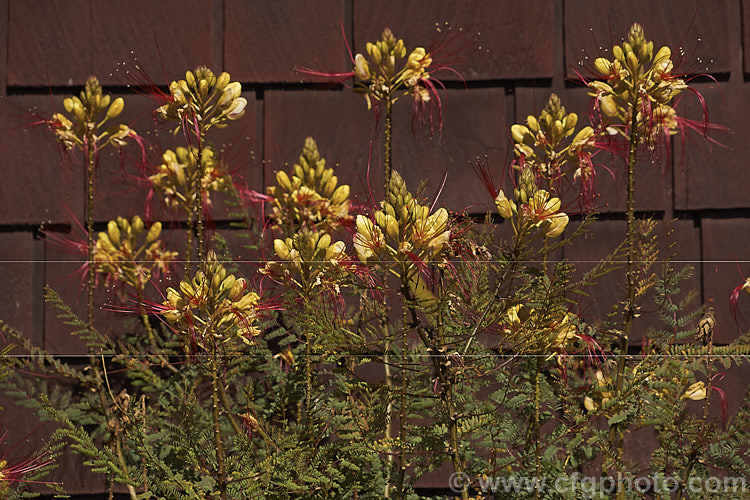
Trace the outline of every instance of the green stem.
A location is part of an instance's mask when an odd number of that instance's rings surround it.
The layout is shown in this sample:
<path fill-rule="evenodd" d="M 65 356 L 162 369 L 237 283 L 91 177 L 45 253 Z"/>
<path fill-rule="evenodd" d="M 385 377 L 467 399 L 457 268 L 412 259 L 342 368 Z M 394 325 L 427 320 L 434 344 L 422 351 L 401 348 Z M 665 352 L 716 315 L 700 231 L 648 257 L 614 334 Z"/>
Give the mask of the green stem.
<path fill-rule="evenodd" d="M 215 358 L 211 364 L 212 402 L 212 412 L 213 426 L 214 442 L 216 449 L 218 473 L 218 482 L 221 500 L 227 500 L 227 484 L 225 458 L 225 453 L 220 422 L 220 395 L 217 364 Z"/>
<path fill-rule="evenodd" d="M 537 355 L 536 360 L 535 380 L 534 397 L 534 435 L 533 433 L 535 452 L 535 470 L 537 482 L 535 484 L 535 497 L 536 499 L 540 498 L 539 482 L 541 474 L 540 436 L 540 404 L 540 390 L 541 368 L 541 357 Z"/>
<path fill-rule="evenodd" d="M 231 406 L 223 386 L 222 384 L 219 384 L 219 394 L 222 405 L 233 429 L 238 435 L 243 433 L 232 413 Z"/>
<path fill-rule="evenodd" d="M 307 333 L 305 341 L 306 354 L 305 361 L 305 398 L 304 419 L 305 425 L 309 425 L 312 391 L 312 355 L 311 336 Z"/>

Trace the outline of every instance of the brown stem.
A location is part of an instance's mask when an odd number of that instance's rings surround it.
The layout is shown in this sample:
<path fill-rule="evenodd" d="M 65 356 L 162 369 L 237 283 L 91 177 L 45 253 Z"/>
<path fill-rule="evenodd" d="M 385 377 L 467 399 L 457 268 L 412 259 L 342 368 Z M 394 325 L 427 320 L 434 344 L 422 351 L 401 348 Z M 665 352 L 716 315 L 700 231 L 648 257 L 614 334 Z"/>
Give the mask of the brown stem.
<path fill-rule="evenodd" d="M 627 265 L 626 278 L 627 282 L 623 332 L 620 341 L 620 355 L 617 366 L 617 375 L 615 385 L 615 397 L 619 397 L 622 393 L 628 348 L 628 343 L 635 314 L 635 249 L 634 245 L 635 229 L 634 202 L 635 170 L 639 140 L 637 129 L 638 124 L 637 113 L 639 99 L 637 93 L 631 104 L 631 121 L 629 135 L 629 150 L 627 172 L 627 203 L 626 207 L 627 219 L 626 237 L 627 245 Z M 624 443 L 624 430 L 619 423 L 611 428 L 609 435 L 610 446 L 616 451 L 615 458 L 615 464 L 619 472 Z M 624 498 L 624 486 L 619 484 L 617 498 Z"/>
<path fill-rule="evenodd" d="M 704 437 L 707 435 L 706 430 L 706 424 L 708 420 L 710 403 L 710 399 L 712 387 L 712 362 L 713 342 L 709 339 L 708 348 L 708 356 L 706 359 L 706 370 L 707 380 L 705 389 L 706 395 L 703 411 L 700 432 L 697 434 L 698 438 L 693 444 L 689 459 L 684 472 L 681 484 L 681 491 L 688 482 L 693 468 L 700 455 L 700 447 L 705 446 Z"/>
<path fill-rule="evenodd" d="M 392 102 L 389 96 L 385 101 L 385 128 L 384 132 L 385 136 L 384 145 L 384 157 L 383 161 L 384 171 L 384 183 L 385 193 L 387 194 L 390 183 L 392 167 L 391 161 L 392 161 L 391 145 L 392 139 Z"/>
<path fill-rule="evenodd" d="M 94 306 L 95 273 L 94 256 L 94 174 L 96 162 L 96 155 L 95 138 L 93 133 L 88 133 L 86 137 L 85 162 L 86 168 L 86 197 L 87 251 L 88 269 L 87 292 L 87 327 L 93 332 L 94 324 L 93 314 Z M 101 372 L 99 368 L 99 362 L 93 355 L 92 348 L 88 347 L 90 364 L 94 378 L 95 389 L 98 394 L 101 406 L 107 420 L 111 419 L 111 413 L 105 397 Z M 128 477 L 127 467 L 121 451 L 121 444 L 119 434 L 116 438 L 116 446 L 119 451 L 118 459 L 126 477 Z M 135 492 L 129 484 L 128 486 L 131 491 L 131 498 L 135 499 Z M 102 368 L 106 370 L 102 357 Z"/>
<path fill-rule="evenodd" d="M 94 185 L 95 151 L 93 134 L 89 134 L 86 140 L 87 144 L 86 148 L 87 200 L 86 212 L 87 234 L 88 281 L 87 284 L 87 322 L 89 329 L 93 329 L 94 292 L 95 282 L 94 247 L 94 212 L 93 208 L 94 200 Z"/>
<path fill-rule="evenodd" d="M 185 265 L 185 277 L 190 276 L 191 269 L 192 247 L 194 235 L 194 225 L 193 216 L 192 212 L 188 215 L 187 228 L 187 234 Z"/>
<path fill-rule="evenodd" d="M 415 300 L 408 287 L 408 279 L 403 272 L 401 291 L 411 318 L 410 327 L 416 330 L 423 344 L 427 349 L 433 364 L 434 373 L 441 385 L 440 398 L 448 417 L 449 447 L 448 453 L 451 459 L 456 474 L 462 474 L 465 468 L 461 457 L 459 439 L 459 415 L 455 407 L 453 388 L 452 371 L 449 360 L 443 351 L 442 344 L 438 348 L 423 327 L 413 306 Z M 464 488 L 461 493 L 462 500 L 469 500 L 468 488 Z"/>
<path fill-rule="evenodd" d="M 204 257 L 204 223 L 203 212 L 204 208 L 203 199 L 203 191 L 202 180 L 204 176 L 204 165 L 202 160 L 203 138 L 201 135 L 198 139 L 198 145 L 196 161 L 196 166 L 197 176 L 194 182 L 194 192 L 196 197 L 194 210 L 197 222 L 197 239 L 198 261 L 205 267 Z"/>

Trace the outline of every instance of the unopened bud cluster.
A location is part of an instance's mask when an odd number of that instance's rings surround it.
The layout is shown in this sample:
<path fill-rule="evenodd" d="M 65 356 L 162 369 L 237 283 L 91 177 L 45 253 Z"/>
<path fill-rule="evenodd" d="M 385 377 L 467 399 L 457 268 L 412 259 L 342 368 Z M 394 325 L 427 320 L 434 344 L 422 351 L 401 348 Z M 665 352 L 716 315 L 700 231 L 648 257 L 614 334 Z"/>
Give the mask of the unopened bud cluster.
<path fill-rule="evenodd" d="M 448 213 L 443 207 L 431 214 L 428 207 L 418 203 L 407 190 L 404 182 L 398 172 L 394 170 L 391 179 L 386 197 L 380 210 L 376 211 L 372 219 L 359 214 L 356 219 L 357 232 L 354 238 L 354 247 L 361 262 L 387 261 L 391 260 L 411 266 L 415 259 L 426 261 L 432 260 L 448 247 L 451 233 Z"/>
<path fill-rule="evenodd" d="M 247 344 L 260 333 L 257 323 L 260 298 L 255 292 L 248 291 L 245 280 L 228 273 L 224 267 L 217 260 L 214 252 L 209 252 L 204 270 L 199 270 L 193 278 L 184 278 L 176 289 L 171 287 L 167 288 L 167 300 L 163 303 L 164 309 L 161 314 L 172 325 L 184 333 L 192 334 L 197 345 L 207 349 L 217 343 L 225 343 L 238 339 Z"/>
<path fill-rule="evenodd" d="M 120 217 L 107 223 L 107 231 L 99 233 L 94 250 L 94 260 L 93 264 L 98 272 L 141 291 L 154 274 L 166 272 L 168 264 L 177 257 L 177 252 L 166 251 L 160 238 L 163 224 L 156 222 L 147 229 L 143 220 L 137 215 L 130 220 Z"/>
<path fill-rule="evenodd" d="M 612 52 L 615 59 L 599 58 L 595 62 L 595 69 L 605 81 L 594 81 L 589 83 L 589 87 L 596 98 L 600 109 L 604 115 L 630 126 L 633 120 L 632 113 L 636 113 L 635 120 L 638 132 L 647 143 L 653 144 L 660 133 L 676 134 L 678 130 L 675 110 L 669 105 L 676 96 L 687 88 L 685 81 L 672 73 L 674 66 L 671 56 L 671 50 L 664 45 L 654 54 L 654 43 L 646 40 L 641 26 L 636 23 L 631 27 L 626 41 L 620 46 L 614 46 Z"/>
<path fill-rule="evenodd" d="M 218 160 L 212 147 L 206 144 L 200 152 L 203 175 L 199 185 L 196 181 L 199 174 L 198 163 L 198 148 L 192 146 L 186 147 L 178 147 L 175 151 L 167 150 L 162 156 L 162 162 L 159 166 L 157 173 L 149 177 L 153 190 L 162 196 L 166 205 L 173 210 L 181 209 L 187 214 L 192 214 L 197 195 L 196 187 L 199 187 L 203 197 L 204 204 L 210 205 L 211 201 L 210 195 L 211 191 L 226 191 L 230 189 L 232 184 L 230 175 L 226 172 L 222 163 Z"/>
<path fill-rule="evenodd" d="M 569 171 L 573 172 L 575 177 L 582 177 L 593 175 L 590 156 L 594 147 L 595 133 L 591 126 L 587 126 L 576 132 L 579 116 L 575 113 L 567 113 L 556 94 L 552 94 L 538 118 L 530 114 L 526 120 L 526 125 L 515 124 L 510 128 L 515 143 L 514 150 L 517 157 L 523 157 L 524 163 L 554 181 Z M 571 141 L 566 140 L 573 136 Z"/>
<path fill-rule="evenodd" d="M 546 237 L 552 238 L 562 234 L 569 221 L 568 215 L 560 210 L 562 201 L 546 190 L 538 189 L 531 168 L 526 166 L 522 171 L 518 187 L 514 189 L 514 199 L 507 198 L 501 189 L 495 199 L 495 204 L 499 214 L 506 219 L 511 219 L 516 234 L 524 234 L 530 231 L 539 231 Z"/>
<path fill-rule="evenodd" d="M 298 227 L 329 229 L 339 226 L 341 222 L 349 218 L 349 200 L 350 186 L 343 184 L 339 185 L 333 169 L 326 166 L 325 159 L 320 156 L 316 142 L 309 136 L 305 141 L 304 147 L 298 163 L 294 165 L 291 172 L 279 171 L 276 175 L 277 185 L 268 188 L 268 193 L 273 199 L 273 211 L 272 216 L 277 223 L 281 225 L 291 222 Z"/>
<path fill-rule="evenodd" d="M 174 129 L 176 133 L 184 125 L 188 131 L 194 132 L 197 127 L 199 133 L 204 133 L 213 126 L 220 128 L 226 127 L 228 121 L 238 119 L 244 115 L 247 102 L 241 95 L 242 88 L 240 82 L 230 82 L 230 75 L 224 71 L 217 78 L 212 71 L 204 66 L 199 66 L 193 71 L 187 71 L 184 79 L 171 82 L 170 87 L 171 101 L 158 108 L 157 113 L 163 120 L 177 120 L 182 124 Z"/>
<path fill-rule="evenodd" d="M 432 63 L 431 55 L 422 47 L 417 47 L 411 51 L 407 58 L 407 50 L 402 39 L 397 39 L 387 27 L 383 32 L 380 40 L 374 43 L 368 42 L 366 46 L 367 55 L 359 53 L 355 56 L 355 62 L 354 73 L 356 81 L 355 90 L 363 94 L 370 110 L 373 101 L 380 102 L 390 99 L 393 103 L 398 97 L 394 93 L 402 88 L 405 95 L 412 95 L 414 99 L 423 102 L 429 101 L 430 97 L 429 87 L 423 83 L 431 77 L 427 70 Z"/>
<path fill-rule="evenodd" d="M 68 116 L 63 113 L 54 113 L 49 123 L 55 134 L 57 139 L 65 149 L 73 149 L 77 147 L 95 147 L 88 142 L 99 142 L 106 139 L 104 143 L 97 147 L 101 147 L 111 144 L 123 147 L 127 138 L 135 134 L 129 127 L 123 124 L 117 125 L 100 132 L 100 130 L 109 119 L 114 119 L 120 115 L 124 107 L 124 100 L 120 97 L 112 101 L 110 96 L 102 94 L 102 88 L 97 78 L 90 76 L 79 96 L 75 96 L 64 99 L 63 104 Z"/>
<path fill-rule="evenodd" d="M 324 284 L 336 287 L 342 276 L 349 269 L 345 243 L 341 241 L 333 241 L 331 236 L 327 233 L 302 228 L 294 236 L 283 239 L 274 239 L 274 251 L 280 261 L 272 261 L 265 267 L 264 272 L 282 275 L 285 280 L 292 282 L 300 288 L 310 290 L 315 287 Z"/>

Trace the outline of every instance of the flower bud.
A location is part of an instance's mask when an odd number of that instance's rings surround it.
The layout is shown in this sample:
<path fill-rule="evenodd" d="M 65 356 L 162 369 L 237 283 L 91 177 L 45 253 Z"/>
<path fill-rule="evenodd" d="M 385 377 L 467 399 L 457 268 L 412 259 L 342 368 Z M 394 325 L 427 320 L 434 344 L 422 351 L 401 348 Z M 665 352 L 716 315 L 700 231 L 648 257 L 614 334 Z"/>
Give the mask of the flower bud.
<path fill-rule="evenodd" d="M 162 223 L 158 221 L 151 225 L 147 234 L 146 241 L 145 245 L 149 245 L 154 242 L 159 238 L 162 228 Z"/>
<path fill-rule="evenodd" d="M 404 57 L 406 54 L 406 49 L 404 43 L 402 39 L 399 39 L 397 43 L 395 45 L 393 49 L 393 53 L 395 57 L 400 59 Z"/>
<path fill-rule="evenodd" d="M 227 110 L 226 115 L 229 120 L 235 120 L 241 118 L 245 112 L 245 108 L 247 104 L 247 100 L 242 97 L 237 97 L 234 101 L 230 108 Z"/>
<path fill-rule="evenodd" d="M 533 138 L 529 130 L 526 126 L 518 124 L 514 124 L 511 128 L 511 133 L 513 138 L 515 142 L 520 143 L 524 143 L 529 145 L 529 138 L 533 145 Z"/>
<path fill-rule="evenodd" d="M 540 128 L 537 119 L 533 115 L 529 115 L 526 120 L 528 127 L 529 128 L 531 132 L 536 133 L 538 132 Z"/>
<path fill-rule="evenodd" d="M 350 193 L 350 189 L 349 185 L 341 185 L 334 191 L 331 197 L 331 202 L 335 204 L 339 204 L 345 201 L 348 197 Z"/>
<path fill-rule="evenodd" d="M 233 100 L 240 96 L 241 92 L 241 84 L 238 82 L 232 82 L 225 87 L 220 99 L 219 98 L 218 105 L 219 107 L 224 108 L 231 104 Z"/>
<path fill-rule="evenodd" d="M 595 67 L 600 74 L 605 77 L 609 76 L 612 64 L 608 59 L 604 58 L 597 58 L 594 63 Z"/>
<path fill-rule="evenodd" d="M 639 61 L 637 56 L 632 52 L 628 52 L 626 59 L 626 67 L 630 70 L 633 75 L 637 74 L 639 66 Z"/>
<path fill-rule="evenodd" d="M 569 218 L 566 213 L 560 212 L 550 219 L 549 220 L 550 224 L 545 233 L 545 236 L 551 238 L 556 237 L 562 234 L 569 221 Z"/>
<path fill-rule="evenodd" d="M 371 59 L 376 66 L 379 65 L 382 59 L 382 54 L 378 46 L 372 43 L 368 42 L 366 45 L 366 49 Z M 360 54 L 355 57 L 355 64 L 358 56 L 364 61 L 364 57 Z M 369 70 L 368 72 L 368 79 L 369 77 Z"/>
<path fill-rule="evenodd" d="M 611 95 L 605 95 L 600 101 L 600 108 L 607 116 L 612 117 L 616 115 L 618 111 L 617 106 L 614 99 Z"/>
<path fill-rule="evenodd" d="M 220 76 L 217 79 L 215 86 L 218 91 L 222 91 L 229 84 L 230 80 L 230 75 L 226 72 L 222 72 Z"/>
<path fill-rule="evenodd" d="M 201 96 L 205 97 L 208 93 L 209 88 L 209 84 L 207 80 L 205 78 L 201 78 L 199 82 L 198 87 L 199 92 Z"/>
<path fill-rule="evenodd" d="M 316 246 L 316 251 L 319 250 L 324 250 L 328 248 L 330 246 L 331 242 L 331 237 L 328 233 L 323 233 L 318 239 Z"/>
<path fill-rule="evenodd" d="M 504 192 L 500 190 L 495 200 L 495 204 L 497 208 L 498 212 L 503 218 L 507 219 L 512 217 L 516 209 L 514 202 L 505 197 Z"/>
<path fill-rule="evenodd" d="M 702 380 L 689 386 L 686 390 L 682 397 L 693 400 L 702 400 L 706 398 L 706 393 L 705 384 Z"/>
<path fill-rule="evenodd" d="M 575 113 L 570 113 L 565 117 L 564 122 L 564 127 L 566 131 L 568 131 L 572 132 L 576 125 L 577 125 L 578 119 L 578 115 Z"/>
<path fill-rule="evenodd" d="M 124 102 L 123 98 L 119 97 L 112 103 L 107 112 L 107 117 L 111 119 L 115 118 L 120 115 L 123 110 L 124 106 Z"/>
<path fill-rule="evenodd" d="M 624 61 L 624 56 L 623 49 L 619 46 L 615 45 L 613 48 L 613 54 L 617 60 L 622 61 Z"/>
<path fill-rule="evenodd" d="M 671 52 L 670 48 L 666 46 L 662 46 L 659 50 L 654 58 L 653 64 L 656 65 L 669 60 L 671 56 Z"/>
<path fill-rule="evenodd" d="M 119 246 L 121 241 L 121 235 L 120 230 L 116 221 L 112 220 L 108 222 L 107 233 L 111 242 L 115 246 Z"/>

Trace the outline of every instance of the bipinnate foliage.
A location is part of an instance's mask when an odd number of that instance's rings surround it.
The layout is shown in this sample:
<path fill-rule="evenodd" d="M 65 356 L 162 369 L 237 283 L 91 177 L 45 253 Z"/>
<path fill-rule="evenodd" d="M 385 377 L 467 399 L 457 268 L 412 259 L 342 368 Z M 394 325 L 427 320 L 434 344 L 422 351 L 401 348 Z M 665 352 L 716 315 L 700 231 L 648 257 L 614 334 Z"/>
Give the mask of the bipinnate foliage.
<path fill-rule="evenodd" d="M 0 374 L 6 392 L 56 424 L 43 457 L 56 458 L 65 446 L 83 458 L 83 464 L 134 499 L 347 498 L 419 498 L 420 481 L 429 473 L 449 471 L 469 480 L 453 490 L 460 498 L 489 498 L 496 480 L 534 479 L 512 492 L 512 498 L 581 498 L 581 491 L 550 489 L 591 470 L 599 477 L 668 475 L 682 485 L 717 474 L 747 477 L 750 413 L 748 394 L 728 394 L 721 383 L 728 371 L 743 364 L 750 349 L 746 344 L 713 345 L 713 317 L 703 315 L 701 341 L 695 339 L 702 311 L 693 292 L 680 292 L 692 269 L 672 263 L 671 247 L 655 236 L 659 222 L 634 216 L 634 180 L 637 154 L 678 131 L 679 114 L 671 99 L 687 87 L 665 47 L 656 52 L 637 24 L 610 60 L 596 59 L 596 80 L 589 83 L 598 115 L 586 126 L 553 94 L 541 112 L 510 128 L 515 157 L 509 167 L 515 187 L 506 193 L 494 185 L 488 164 L 475 164 L 497 209 L 482 221 L 435 206 L 414 193 L 391 163 L 391 109 L 398 99 L 412 100 L 416 114 L 441 105 L 432 72 L 433 54 L 420 46 L 410 50 L 390 30 L 354 58 L 351 76 L 369 108 L 384 109 L 384 197 L 358 206 L 312 137 L 305 140 L 297 163 L 275 173 L 275 184 L 261 195 L 238 185 L 210 142 L 210 133 L 242 117 L 246 103 L 239 83 L 200 66 L 172 84 L 155 114 L 187 139 L 183 147 L 164 152 L 148 179 L 151 189 L 188 220 L 184 270 L 169 265 L 178 255 L 162 238 L 162 226 L 130 213 L 107 223 L 107 230 L 89 238 L 90 271 L 119 287 L 117 309 L 132 312 L 115 338 L 100 334 L 91 318 L 80 320 L 51 288 L 45 295 L 71 333 L 88 345 L 88 361 L 52 356 L 3 323 L 0 327 L 5 341 Z M 588 269 L 559 258 L 560 249 L 573 245 L 592 228 L 596 164 L 607 159 L 599 148 L 615 139 L 628 151 L 628 225 L 620 246 Z M 258 271 L 244 277 L 222 238 L 204 239 L 204 216 L 214 198 L 231 195 L 250 249 L 266 256 Z M 579 304 L 606 274 L 622 267 L 628 281 L 607 317 L 593 319 Z M 622 448 L 626 434 L 643 429 L 655 435 L 650 463 L 630 463 Z M 27 484 L 10 478 L 10 462 L 0 461 L 0 493 L 26 494 Z M 641 347 L 628 346 L 630 331 L 643 330 L 642 314 L 652 310 L 664 326 L 646 331 Z M 248 199 L 267 204 L 268 220 L 254 221 L 245 209 Z M 58 119 L 65 147 L 79 146 L 75 126 Z M 104 110 L 110 102 L 92 82 L 82 95 Z M 73 97 L 65 105 L 83 124 L 87 116 Z M 25 477 L 34 481 L 52 465 L 47 460 Z M 611 492 L 621 499 L 635 494 L 620 485 Z M 573 186 L 578 203 L 563 206 Z M 499 237 L 493 220 L 500 220 L 507 236 Z M 107 114 L 115 116 L 122 103 L 115 100 Z M 727 404 L 738 401 L 740 407 L 730 416 Z"/>

